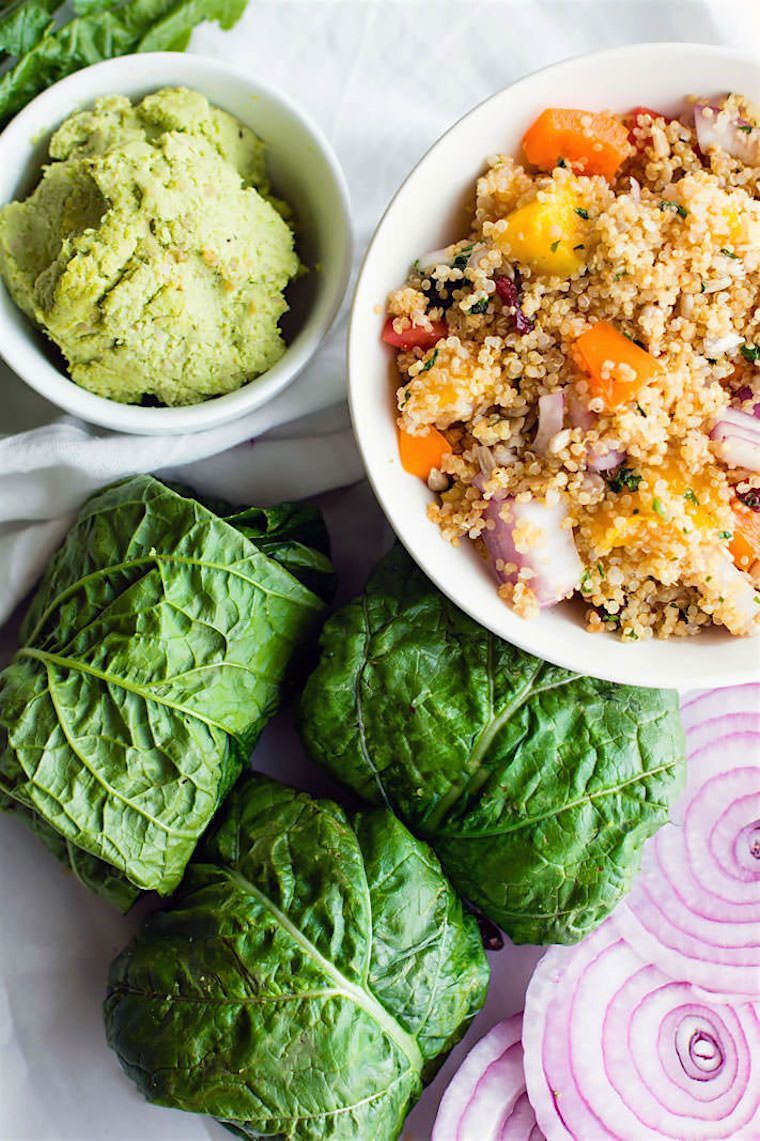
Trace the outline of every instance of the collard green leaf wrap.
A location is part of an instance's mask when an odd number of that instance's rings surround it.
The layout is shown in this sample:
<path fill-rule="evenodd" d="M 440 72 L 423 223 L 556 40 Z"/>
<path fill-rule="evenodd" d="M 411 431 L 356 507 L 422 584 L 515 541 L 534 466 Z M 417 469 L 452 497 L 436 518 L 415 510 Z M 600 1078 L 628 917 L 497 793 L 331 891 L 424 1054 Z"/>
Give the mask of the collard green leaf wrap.
<path fill-rule="evenodd" d="M 484 1001 L 489 975 L 477 928 L 444 878 L 434 854 L 386 810 L 371 810 L 350 820 L 336 803 L 314 799 L 260 775 L 243 776 L 189 865 L 184 879 L 169 908 L 154 915 L 112 965 L 104 1010 L 108 1039 L 124 1068 L 151 1102 L 213 1115 L 245 1137 L 272 1136 L 386 1141 L 398 1137 L 408 1108 Z"/>
<path fill-rule="evenodd" d="M 323 629 L 321 662 L 307 683 L 301 709 L 302 734 L 313 757 L 369 801 L 386 804 L 432 845 L 456 888 L 519 942 L 574 942 L 599 923 L 630 885 L 644 841 L 665 821 L 684 774 L 684 742 L 675 692 L 621 686 L 575 674 L 542 661 L 493 636 L 462 613 L 433 587 L 399 546 L 385 558 L 370 579 L 363 595 L 334 616 Z"/>
<path fill-rule="evenodd" d="M 291 657 L 316 631 L 324 610 L 323 600 L 256 544 L 267 531 L 270 548 L 278 527 L 266 528 L 252 509 L 242 529 L 149 476 L 138 476 L 112 485 L 89 498 L 59 552 L 52 558 L 21 628 L 21 646 L 10 666 L 0 674 L 0 791 L 36 817 L 36 831 L 53 830 L 47 844 L 62 855 L 60 839 L 112 868 L 137 888 L 169 893 L 177 885 L 197 841 L 241 771 L 262 728 L 277 707 Z M 311 550 L 309 571 L 324 586 L 331 575 L 330 563 L 320 551 Z M 68 860 L 90 885 L 98 883 L 97 863 Z M 307 551 L 285 527 L 281 544 L 307 564 Z M 115 894 L 105 872 L 102 891 L 124 905 L 123 887 Z M 301 510 L 287 505 L 279 510 L 287 523 Z"/>

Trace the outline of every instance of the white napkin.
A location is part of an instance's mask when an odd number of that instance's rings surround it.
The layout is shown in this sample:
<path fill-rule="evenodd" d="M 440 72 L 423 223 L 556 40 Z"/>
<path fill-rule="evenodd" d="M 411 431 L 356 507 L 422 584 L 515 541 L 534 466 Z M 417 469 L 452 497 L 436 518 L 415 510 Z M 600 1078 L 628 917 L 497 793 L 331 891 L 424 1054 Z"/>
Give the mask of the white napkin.
<path fill-rule="evenodd" d="M 180 436 L 135 437 L 97 429 L 68 416 L 57 416 L 51 423 L 0 437 L 0 624 L 38 578 L 50 554 L 63 537 L 77 508 L 88 494 L 104 484 L 135 472 L 158 472 L 237 503 L 267 504 L 277 500 L 310 496 L 360 479 L 362 470 L 342 400 L 345 390 L 342 331 L 337 329 L 322 348 L 319 358 L 287 390 L 263 407 L 230 424 L 199 433 Z M 201 462 L 216 456 L 216 462 Z M 331 414 L 321 411 L 332 406 Z"/>

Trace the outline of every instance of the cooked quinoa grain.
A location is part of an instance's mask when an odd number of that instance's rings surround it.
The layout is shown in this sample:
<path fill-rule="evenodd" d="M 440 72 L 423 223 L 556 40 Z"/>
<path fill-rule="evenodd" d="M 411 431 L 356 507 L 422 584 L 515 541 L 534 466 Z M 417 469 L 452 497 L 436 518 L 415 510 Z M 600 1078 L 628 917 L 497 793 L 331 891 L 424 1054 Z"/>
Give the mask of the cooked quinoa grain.
<path fill-rule="evenodd" d="M 442 440 L 427 483 L 438 496 L 427 512 L 449 542 L 470 539 L 491 562 L 502 599 L 525 618 L 570 596 L 583 599 L 588 630 L 612 633 L 626 641 L 694 634 L 714 623 L 740 636 L 757 630 L 760 602 L 760 134 L 756 109 L 734 94 L 714 105 L 697 101 L 690 112 L 672 122 L 643 109 L 624 118 L 587 113 L 571 154 L 534 165 L 507 156 L 493 155 L 476 185 L 471 231 L 464 239 L 415 263 L 404 286 L 390 294 L 385 338 L 399 350 L 398 424 L 407 439 Z M 604 118 L 606 143 L 601 156 L 583 141 Z M 525 147 L 550 149 L 552 137 L 537 140 L 528 132 Z"/>

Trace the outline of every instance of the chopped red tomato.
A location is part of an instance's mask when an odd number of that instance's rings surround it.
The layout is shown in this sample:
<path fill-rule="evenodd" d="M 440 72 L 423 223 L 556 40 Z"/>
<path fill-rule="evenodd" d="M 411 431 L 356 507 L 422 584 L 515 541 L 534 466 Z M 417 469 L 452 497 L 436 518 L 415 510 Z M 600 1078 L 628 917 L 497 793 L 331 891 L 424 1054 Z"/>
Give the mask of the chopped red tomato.
<path fill-rule="evenodd" d="M 432 347 L 442 338 L 448 335 L 447 325 L 443 322 L 432 322 L 432 327 L 428 329 L 421 326 L 410 326 L 401 333 L 397 333 L 393 326 L 394 317 L 389 317 L 385 324 L 382 335 L 382 341 L 400 350 L 409 350 L 414 348 L 427 349 Z"/>
<path fill-rule="evenodd" d="M 667 124 L 673 121 L 672 117 L 667 116 L 660 112 L 645 106 L 635 106 L 624 116 L 626 123 L 631 122 L 631 127 L 629 134 L 629 142 L 635 145 L 636 141 L 633 133 L 633 129 L 640 115 L 648 114 L 654 118 L 663 118 Z"/>

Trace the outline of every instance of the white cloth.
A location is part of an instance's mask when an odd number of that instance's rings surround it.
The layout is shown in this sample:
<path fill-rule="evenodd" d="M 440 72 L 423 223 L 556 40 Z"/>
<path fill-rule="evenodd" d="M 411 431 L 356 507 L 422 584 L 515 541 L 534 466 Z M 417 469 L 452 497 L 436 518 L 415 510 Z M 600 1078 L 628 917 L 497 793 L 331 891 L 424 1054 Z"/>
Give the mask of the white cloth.
<path fill-rule="evenodd" d="M 435 138 L 470 107 L 526 72 L 574 53 L 641 40 L 688 40 L 750 46 L 760 40 L 760 5 L 750 0 L 542 0 L 252 0 L 244 18 L 232 34 L 205 27 L 195 34 L 191 49 L 242 64 L 307 108 L 334 144 L 349 180 L 359 254 L 392 192 Z M 0 1141 L 220 1141 L 228 1135 L 208 1120 L 146 1105 L 120 1070 L 105 1044 L 100 1009 L 108 962 L 129 936 L 135 920 L 122 918 L 60 871 L 19 821 L 0 821 Z M 344 381 L 342 322 L 300 380 L 284 395 L 246 422 L 199 437 L 171 442 L 116 438 L 56 418 L 57 412 L 10 375 L 1 374 L 0 439 L 0 607 L 20 596 L 67 525 L 68 514 L 88 490 L 126 471 L 172 464 L 172 473 L 205 490 L 253 501 L 308 494 L 357 479 L 359 469 L 342 410 L 323 413 L 310 421 L 288 422 L 341 399 Z M 442 1090 L 467 1048 L 499 1018 L 519 1009 L 537 952 L 535 948 L 506 948 L 492 959 L 494 976 L 486 1010 L 406 1122 L 405 1141 L 426 1141 Z M 352 592 L 388 540 L 388 531 L 366 485 L 323 497 L 344 595 Z M 329 782 L 303 756 L 290 719 L 281 716 L 268 728 L 255 754 L 255 766 L 319 794 L 331 791 Z M 255 446 L 240 443 L 256 435 Z"/>

